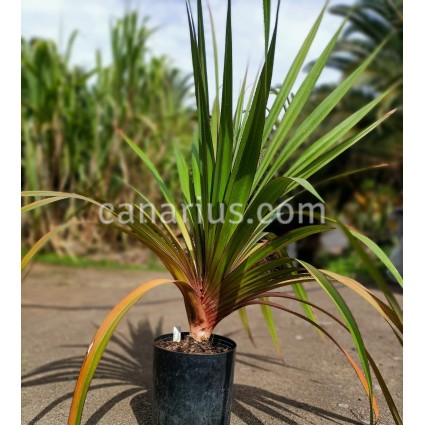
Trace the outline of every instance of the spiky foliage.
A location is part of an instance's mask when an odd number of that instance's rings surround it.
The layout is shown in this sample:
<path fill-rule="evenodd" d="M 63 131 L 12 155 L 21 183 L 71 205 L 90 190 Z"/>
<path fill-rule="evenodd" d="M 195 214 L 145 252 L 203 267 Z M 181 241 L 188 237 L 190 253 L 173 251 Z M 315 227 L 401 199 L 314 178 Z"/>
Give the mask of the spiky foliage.
<path fill-rule="evenodd" d="M 348 19 L 348 24 L 336 46 L 327 66 L 337 69 L 346 76 L 361 63 L 380 45 L 385 43 L 380 52 L 359 81 L 354 94 L 358 97 L 362 95 L 366 99 L 371 96 L 377 96 L 395 83 L 396 87 L 392 92 L 376 110 L 373 116 L 378 117 L 383 116 L 389 108 L 399 108 L 396 115 L 382 126 L 368 145 L 373 145 L 378 157 L 392 160 L 396 157 L 401 165 L 402 154 L 402 121 L 403 85 L 403 0 L 358 0 L 352 8 L 345 5 L 336 5 L 329 9 L 331 13 Z M 373 157 L 372 149 L 364 149 L 363 156 L 368 154 Z M 347 113 L 352 113 L 353 109 L 346 104 Z"/>
<path fill-rule="evenodd" d="M 338 186 L 330 184 L 325 188 L 329 199 L 335 199 L 335 212 L 343 211 L 348 221 L 377 240 L 388 243 L 388 221 L 393 208 L 400 205 L 400 197 L 402 190 L 403 142 L 403 4 L 402 0 L 358 0 L 352 5 L 335 5 L 329 8 L 330 13 L 347 19 L 347 24 L 330 57 L 327 66 L 336 69 L 342 73 L 344 79 L 369 56 L 378 46 L 383 45 L 376 58 L 358 80 L 353 88 L 334 110 L 327 121 L 321 126 L 320 133 L 324 133 L 355 112 L 361 105 L 374 99 L 392 85 L 396 86 L 381 104 L 356 125 L 353 131 L 361 131 L 392 108 L 398 108 L 397 112 L 375 131 L 367 136 L 364 141 L 345 153 L 331 167 L 319 173 L 317 180 L 329 178 L 333 174 L 342 173 L 348 169 L 364 168 L 385 162 L 388 166 L 366 173 L 354 174 L 342 180 Z M 316 88 L 304 113 L 306 117 L 336 86 L 331 84 Z M 370 204 L 366 199 L 381 191 L 394 193 L 387 202 L 379 202 L 378 196 L 374 202 L 378 210 L 384 211 L 386 207 L 388 211 L 382 215 L 378 213 L 370 214 Z M 369 214 L 367 224 L 359 219 L 364 214 Z"/>
<path fill-rule="evenodd" d="M 387 305 L 355 280 L 326 271 L 321 271 L 302 260 L 289 257 L 286 252 L 288 244 L 310 235 L 327 231 L 339 224 L 360 250 L 363 243 L 378 255 L 400 282 L 400 277 L 383 252 L 369 239 L 337 222 L 301 227 L 274 238 L 267 234 L 266 226 L 278 213 L 280 207 L 300 188 L 319 196 L 307 179 L 379 125 L 384 118 L 377 120 L 360 133 L 349 134 L 353 127 L 388 95 L 388 90 L 341 122 L 304 150 L 303 143 L 321 124 L 380 51 L 375 51 L 356 69 L 295 129 L 294 124 L 305 106 L 342 30 L 338 30 L 304 80 L 280 120 L 286 100 L 294 85 L 321 22 L 325 8 L 317 19 L 294 60 L 270 109 L 266 108 L 269 98 L 277 37 L 278 5 L 275 25 L 271 26 L 271 1 L 264 1 L 265 43 L 266 48 L 264 65 L 248 99 L 244 100 L 244 83 L 235 109 L 233 105 L 232 26 L 231 1 L 228 2 L 222 89 L 220 98 L 215 100 L 211 118 L 209 113 L 210 95 L 208 84 L 202 2 L 198 0 L 197 25 L 188 2 L 187 6 L 198 115 L 198 127 L 193 143 L 191 165 L 187 164 L 176 149 L 176 154 L 182 192 L 186 205 L 197 205 L 188 210 L 187 221 L 151 160 L 129 137 L 122 135 L 154 176 L 165 200 L 175 208 L 176 224 L 181 237 L 166 223 L 159 209 L 155 220 L 143 210 L 130 222 L 124 225 L 119 220 L 120 214 L 128 212 L 122 208 L 108 209 L 115 228 L 139 240 L 159 257 L 172 275 L 172 280 L 156 280 L 143 285 L 127 296 L 108 314 L 89 347 L 76 387 L 69 420 L 72 425 L 80 423 L 85 398 L 92 377 L 107 343 L 119 321 L 133 304 L 153 287 L 171 283 L 178 287 L 184 299 L 191 335 L 198 340 L 208 339 L 219 322 L 247 305 L 258 304 L 267 307 L 266 319 L 270 308 L 278 308 L 306 320 L 337 344 L 355 370 L 370 399 L 371 424 L 377 409 L 373 395 L 372 368 L 380 384 L 396 423 L 402 422 L 383 378 L 367 350 L 353 314 L 334 285 L 337 281 L 353 290 L 381 314 L 399 339 L 402 331 L 401 314 L 397 303 L 389 293 Z M 361 366 L 342 348 L 331 334 L 317 323 L 314 310 L 326 311 L 308 301 L 303 284 L 318 285 L 333 301 L 341 317 L 330 316 L 351 335 L 360 359 Z M 23 195 L 44 197 L 24 209 L 28 210 L 70 197 L 101 205 L 98 201 L 80 195 L 55 192 L 30 192 Z M 304 315 L 269 300 L 282 298 L 300 302 L 304 308 Z M 266 202 L 276 206 L 261 219 L 257 209 Z M 295 297 L 276 291 L 284 287 L 294 288 Z M 224 219 L 217 222 L 210 219 L 219 216 L 221 208 Z M 300 150 L 298 160 L 291 161 L 294 153 Z M 38 246 L 23 260 L 28 262 Z M 283 170 L 282 177 L 274 177 L 278 170 Z"/>

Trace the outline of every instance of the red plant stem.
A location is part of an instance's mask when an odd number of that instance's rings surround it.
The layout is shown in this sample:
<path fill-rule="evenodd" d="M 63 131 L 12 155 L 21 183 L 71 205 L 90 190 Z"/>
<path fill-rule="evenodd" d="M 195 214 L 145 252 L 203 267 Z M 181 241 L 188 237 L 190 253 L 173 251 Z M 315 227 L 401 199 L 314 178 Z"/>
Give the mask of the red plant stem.
<path fill-rule="evenodd" d="M 177 282 L 176 285 L 180 290 L 183 296 L 190 329 L 190 335 L 198 341 L 207 340 L 211 337 L 212 331 L 217 323 L 213 318 L 208 316 L 205 311 L 199 296 L 198 294 L 191 286 L 182 284 Z"/>

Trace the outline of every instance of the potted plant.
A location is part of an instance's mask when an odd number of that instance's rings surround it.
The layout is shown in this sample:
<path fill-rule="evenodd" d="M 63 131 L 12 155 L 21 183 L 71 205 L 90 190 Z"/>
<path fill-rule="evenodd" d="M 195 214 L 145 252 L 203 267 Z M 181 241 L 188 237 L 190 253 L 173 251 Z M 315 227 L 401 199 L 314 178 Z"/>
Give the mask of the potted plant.
<path fill-rule="evenodd" d="M 131 307 L 150 289 L 172 283 L 181 291 L 190 329 L 180 344 L 170 342 L 171 334 L 157 338 L 155 349 L 156 423 L 228 423 L 233 372 L 234 342 L 213 334 L 216 324 L 238 310 L 246 326 L 244 307 L 261 304 L 269 327 L 274 330 L 269 308 L 281 309 L 309 322 L 337 345 L 355 370 L 369 398 L 371 424 L 378 412 L 373 393 L 372 370 L 380 385 L 395 422 L 401 424 L 401 419 L 384 379 L 366 348 L 354 317 L 335 285 L 339 283 L 351 289 L 377 310 L 401 342 L 402 321 L 400 308 L 390 293 L 386 293 L 388 303 L 383 302 L 355 280 L 324 270 L 320 270 L 300 259 L 290 257 L 287 252 L 288 244 L 340 226 L 358 250 L 364 244 L 378 256 L 401 285 L 401 277 L 383 252 L 368 238 L 328 217 L 323 217 L 324 223 L 304 225 L 276 237 L 265 230 L 271 221 L 279 218 L 282 207 L 287 206 L 300 189 L 322 199 L 307 179 L 379 125 L 391 112 L 359 133 L 353 133 L 353 127 L 391 92 L 390 88 L 304 149 L 303 144 L 344 96 L 379 52 L 380 47 L 356 69 L 300 124 L 297 119 L 325 65 L 342 29 L 338 30 L 310 70 L 288 106 L 287 102 L 325 12 L 325 6 L 307 36 L 274 98 L 270 95 L 277 35 L 277 26 L 280 2 L 277 6 L 275 25 L 271 27 L 271 1 L 263 1 L 265 36 L 265 61 L 249 96 L 245 98 L 246 76 L 234 108 L 233 103 L 231 0 L 228 2 L 222 91 L 217 82 L 211 116 L 209 109 L 211 95 L 208 84 L 202 2 L 198 0 L 196 24 L 188 1 L 187 6 L 198 116 L 198 128 L 193 141 L 191 160 L 189 165 L 176 148 L 176 159 L 184 205 L 178 206 L 159 173 L 140 147 L 120 132 L 154 177 L 168 206 L 167 217 L 141 194 L 144 203 L 150 207 L 151 214 L 141 205 L 112 205 L 80 194 L 49 191 L 24 192 L 22 196 L 39 198 L 22 209 L 27 211 L 71 197 L 98 206 L 101 221 L 138 240 L 156 254 L 173 278 L 149 281 L 131 292 L 108 313 L 89 346 L 76 384 L 68 425 L 80 424 L 85 398 L 98 363 L 117 325 Z M 316 320 L 315 311 L 321 311 L 350 333 L 360 360 L 360 366 Z M 304 286 L 316 284 L 326 292 L 341 314 L 337 317 L 309 301 Z M 51 231 L 36 244 L 23 259 L 23 268 L 50 238 L 76 222 L 72 220 Z M 302 303 L 304 315 L 278 303 L 279 298 Z M 294 295 L 278 292 L 282 287 L 293 288 Z M 169 351 L 171 344 L 177 351 Z M 183 416 L 185 408 L 190 416 Z M 172 209 L 171 224 L 168 217 Z M 275 177 L 278 170 L 282 177 Z"/>

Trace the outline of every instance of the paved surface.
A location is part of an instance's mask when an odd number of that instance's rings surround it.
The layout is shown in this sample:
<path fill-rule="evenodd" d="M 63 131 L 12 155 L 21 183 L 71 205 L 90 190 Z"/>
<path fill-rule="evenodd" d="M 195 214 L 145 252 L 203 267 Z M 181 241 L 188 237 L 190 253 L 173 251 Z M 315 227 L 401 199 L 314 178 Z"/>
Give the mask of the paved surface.
<path fill-rule="evenodd" d="M 238 345 L 231 424 L 357 424 L 368 423 L 368 401 L 354 372 L 337 348 L 330 343 L 322 342 L 311 325 L 277 310 L 275 315 L 286 364 L 282 366 L 262 320 L 259 307 L 251 306 L 248 312 L 256 343 L 254 348 L 242 328 L 237 314 L 224 321 L 217 329 L 217 333 L 232 337 Z M 22 297 L 22 424 L 66 425 L 70 400 L 82 358 L 97 326 L 111 307 L 135 286 L 150 279 L 165 276 L 161 273 L 72 268 L 35 265 L 23 282 Z M 110 343 L 91 387 L 87 400 L 82 423 L 117 425 L 150 424 L 152 340 L 157 335 L 170 332 L 174 324 L 186 325 L 184 307 L 178 290 L 171 286 L 157 288 L 145 296 L 130 312 L 119 326 L 117 336 Z M 380 368 L 399 407 L 402 403 L 402 351 L 389 328 L 370 307 L 347 289 L 340 290 L 354 312 L 365 335 L 366 344 Z M 350 352 L 355 352 L 349 336 L 341 328 L 320 316 L 321 322 Z M 377 386 L 376 392 L 381 412 L 380 424 L 393 424 L 380 391 Z M 320 290 L 312 289 L 309 294 L 312 300 L 334 311 L 326 297 Z"/>

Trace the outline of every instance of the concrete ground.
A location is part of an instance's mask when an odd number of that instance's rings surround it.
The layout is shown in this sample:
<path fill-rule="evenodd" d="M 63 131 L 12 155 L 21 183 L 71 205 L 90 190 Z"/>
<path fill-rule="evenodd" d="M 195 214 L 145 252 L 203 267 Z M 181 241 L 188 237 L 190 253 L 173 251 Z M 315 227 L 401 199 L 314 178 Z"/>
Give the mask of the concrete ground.
<path fill-rule="evenodd" d="M 237 342 L 237 358 L 231 424 L 368 424 L 368 400 L 353 370 L 338 349 L 331 343 L 323 342 L 310 324 L 280 311 L 274 312 L 286 365 L 282 366 L 264 324 L 259 307 L 251 306 L 247 311 L 257 347 L 252 345 L 242 327 L 237 314 L 230 317 L 218 326 L 216 333 L 229 336 Z M 62 267 L 36 264 L 24 280 L 22 290 L 22 424 L 66 425 L 70 401 L 83 356 L 97 327 L 111 307 L 133 288 L 149 279 L 167 276 L 163 273 Z M 170 332 L 176 323 L 186 327 L 184 307 L 177 289 L 171 286 L 154 289 L 135 305 L 119 326 L 115 337 L 110 343 L 93 381 L 87 398 L 82 424 L 130 425 L 151 423 L 151 394 L 152 340 L 157 335 Z M 400 410 L 402 403 L 402 351 L 389 327 L 370 306 L 349 290 L 342 288 L 341 292 L 352 309 L 365 336 L 366 345 L 378 364 Z M 319 316 L 320 321 L 351 354 L 355 352 L 350 336 L 324 316 Z M 310 299 L 333 312 L 334 308 L 322 292 L 313 285 L 309 289 Z M 374 385 L 381 413 L 380 424 L 393 424 L 379 387 Z M 401 303 L 401 295 L 395 295 Z"/>

